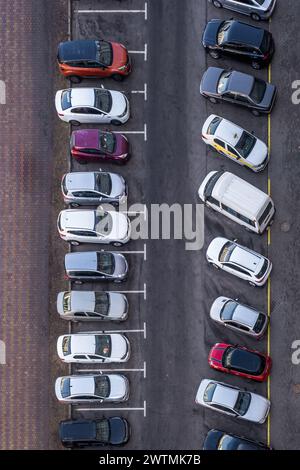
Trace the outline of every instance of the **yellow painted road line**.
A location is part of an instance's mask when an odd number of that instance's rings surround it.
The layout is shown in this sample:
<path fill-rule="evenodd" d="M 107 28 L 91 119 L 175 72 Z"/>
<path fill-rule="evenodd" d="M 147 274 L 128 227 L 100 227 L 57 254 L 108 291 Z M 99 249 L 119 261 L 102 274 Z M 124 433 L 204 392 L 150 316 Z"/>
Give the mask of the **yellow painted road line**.
<path fill-rule="evenodd" d="M 267 286 L 267 313 L 270 321 L 271 309 L 271 279 L 269 275 Z M 269 155 L 271 155 L 271 112 L 268 115 L 268 147 Z M 269 413 L 267 420 L 267 443 L 269 447 L 271 444 L 271 418 Z M 270 322 L 269 320 L 267 335 L 267 352 L 270 356 L 271 344 L 271 339 Z M 269 401 L 271 398 L 271 381 L 269 375 L 267 382 L 267 397 Z M 269 227 L 267 234 L 267 240 L 268 248 L 271 244 L 271 227 Z M 269 64 L 268 71 L 268 80 L 270 84 L 272 76 L 271 64 Z M 271 180 L 268 174 L 268 195 L 271 196 Z M 270 28 L 270 22 L 269 24 L 269 30 Z"/>

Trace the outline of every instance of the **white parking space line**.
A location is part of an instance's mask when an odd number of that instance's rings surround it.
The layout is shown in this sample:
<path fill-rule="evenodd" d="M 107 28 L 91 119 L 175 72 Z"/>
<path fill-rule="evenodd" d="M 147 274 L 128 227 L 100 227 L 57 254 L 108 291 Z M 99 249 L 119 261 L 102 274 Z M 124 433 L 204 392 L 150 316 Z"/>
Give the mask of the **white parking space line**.
<path fill-rule="evenodd" d="M 143 407 L 102 407 L 84 408 L 77 408 L 76 406 L 76 411 L 80 412 L 93 411 L 138 411 L 142 411 L 144 415 L 145 418 L 146 416 L 146 401 L 144 401 Z"/>
<path fill-rule="evenodd" d="M 128 50 L 128 53 L 131 54 L 143 54 L 144 56 L 144 61 L 147 61 L 148 57 L 148 45 L 149 44 L 145 43 L 144 48 L 144 50 Z"/>
<path fill-rule="evenodd" d="M 144 362 L 144 364 L 142 368 L 105 368 L 101 369 L 97 368 L 91 369 L 76 369 L 76 373 L 101 373 L 101 374 L 109 372 L 143 372 L 143 377 L 146 378 L 146 362 Z"/>
<path fill-rule="evenodd" d="M 138 250 L 136 251 L 131 250 L 125 251 L 126 250 L 122 251 L 118 250 L 118 253 L 123 254 L 143 254 L 144 256 L 144 261 L 148 260 L 147 259 L 146 246 L 146 244 L 144 244 L 144 249 L 139 251 Z"/>
<path fill-rule="evenodd" d="M 2 340 L 0 340 L 0 363 L 1 365 L 5 365 L 6 363 L 6 346 L 4 341 Z"/>
<path fill-rule="evenodd" d="M 145 18 L 146 22 L 148 18 L 148 5 L 145 1 L 144 10 L 140 9 L 141 10 L 136 9 L 136 10 L 123 9 L 101 10 L 95 10 L 91 9 L 87 10 L 80 10 L 82 9 L 75 10 L 75 13 L 82 14 L 95 14 L 99 13 L 101 14 L 110 13 L 114 14 L 115 13 L 123 14 L 128 13 L 136 14 L 137 13 L 143 13 Z"/>
<path fill-rule="evenodd" d="M 146 322 L 144 322 L 143 325 L 143 329 L 126 329 L 110 330 L 100 331 L 102 332 L 96 331 L 90 331 L 87 333 L 95 333 L 93 334 L 102 333 L 110 334 L 115 333 L 143 333 L 144 339 L 146 339 Z M 81 332 L 77 334 L 87 334 Z"/>
<path fill-rule="evenodd" d="M 111 290 L 111 292 L 113 292 L 125 294 L 143 294 L 145 300 L 147 299 L 146 288 L 146 283 L 144 283 L 144 290 Z"/>
<path fill-rule="evenodd" d="M 147 101 L 147 83 L 144 83 L 144 89 L 142 90 L 132 90 L 131 93 L 134 94 L 143 94 L 144 96 L 144 100 Z"/>
<path fill-rule="evenodd" d="M 144 140 L 146 143 L 147 139 L 147 125 L 145 122 L 144 126 L 144 130 L 140 131 L 114 131 L 114 133 L 127 134 L 145 135 L 144 136 Z"/>

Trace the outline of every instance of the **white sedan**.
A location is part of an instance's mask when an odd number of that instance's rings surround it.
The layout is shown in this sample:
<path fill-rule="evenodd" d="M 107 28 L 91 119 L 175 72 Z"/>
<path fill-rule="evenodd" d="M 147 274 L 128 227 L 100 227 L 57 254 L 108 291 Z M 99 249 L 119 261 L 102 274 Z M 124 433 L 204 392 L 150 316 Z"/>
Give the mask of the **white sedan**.
<path fill-rule="evenodd" d="M 201 382 L 196 395 L 196 403 L 203 406 L 230 416 L 238 418 L 256 423 L 263 424 L 268 416 L 270 408 L 270 401 L 259 395 L 227 384 L 212 380 L 204 379 Z"/>
<path fill-rule="evenodd" d="M 122 93 L 117 91 L 107 90 L 103 88 L 69 88 L 71 89 L 60 90 L 56 92 L 55 103 L 57 113 L 60 119 L 74 125 L 79 125 L 82 123 L 107 124 L 120 125 L 128 120 L 130 116 L 130 111 L 129 102 L 126 96 Z"/>
<path fill-rule="evenodd" d="M 262 286 L 266 283 L 272 269 L 272 262 L 262 255 L 246 247 L 239 245 L 236 240 L 232 241 L 222 237 L 216 237 L 210 244 L 207 250 L 206 257 L 208 262 L 218 269 L 221 269 L 249 282 L 250 285 L 255 286 Z"/>
<path fill-rule="evenodd" d="M 58 400 L 65 403 L 84 402 L 90 403 L 99 402 L 122 402 L 127 400 L 129 396 L 129 384 L 128 380 L 124 375 L 118 374 L 99 374 L 95 375 L 88 375 L 66 376 L 57 378 L 55 385 L 55 392 Z"/>
<path fill-rule="evenodd" d="M 127 216 L 120 212 L 108 211 L 87 210 L 75 209 L 68 209 L 60 212 L 57 223 L 58 230 L 61 238 L 73 245 L 78 245 L 81 243 L 92 243 L 111 244 L 115 246 L 122 246 L 130 240 L 131 229 L 131 225 Z"/>
<path fill-rule="evenodd" d="M 60 336 L 57 341 L 57 352 L 60 359 L 67 363 L 119 363 L 128 361 L 130 354 L 130 345 L 126 336 L 119 333 L 110 334 L 94 332 L 87 332 L 85 333 L 80 333 Z"/>

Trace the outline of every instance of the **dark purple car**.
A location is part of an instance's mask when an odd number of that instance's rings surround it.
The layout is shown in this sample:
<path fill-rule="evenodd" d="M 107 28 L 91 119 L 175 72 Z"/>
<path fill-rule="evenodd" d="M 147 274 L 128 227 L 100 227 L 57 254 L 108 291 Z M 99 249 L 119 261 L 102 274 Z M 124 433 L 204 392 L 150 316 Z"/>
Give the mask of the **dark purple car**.
<path fill-rule="evenodd" d="M 129 157 L 129 143 L 127 138 L 122 134 L 106 131 L 101 131 L 97 129 L 86 129 L 84 130 L 77 130 L 72 132 L 70 142 L 70 147 L 71 155 L 81 163 L 103 160 L 108 160 L 115 161 L 119 163 L 125 163 Z"/>

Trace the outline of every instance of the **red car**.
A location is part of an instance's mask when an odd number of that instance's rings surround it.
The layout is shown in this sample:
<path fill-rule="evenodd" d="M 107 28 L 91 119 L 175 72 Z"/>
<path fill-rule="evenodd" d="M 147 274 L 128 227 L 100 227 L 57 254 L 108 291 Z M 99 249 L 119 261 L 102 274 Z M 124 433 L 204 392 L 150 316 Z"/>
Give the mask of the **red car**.
<path fill-rule="evenodd" d="M 116 80 L 120 81 L 131 72 L 131 64 L 126 47 L 119 43 L 100 40 L 77 40 L 75 41 L 69 41 L 60 43 L 58 47 L 57 59 L 60 71 L 64 76 L 74 83 L 79 83 L 84 78 L 100 78 L 111 77 Z"/>
<path fill-rule="evenodd" d="M 212 348 L 209 354 L 208 360 L 210 367 L 216 370 L 227 373 L 262 382 L 269 376 L 272 362 L 270 356 L 261 353 L 255 350 L 251 350 L 245 347 L 223 343 L 216 343 Z"/>
<path fill-rule="evenodd" d="M 107 160 L 114 161 L 118 163 L 125 163 L 129 157 L 129 143 L 127 137 L 122 134 L 106 131 L 101 131 L 97 129 L 88 129 L 84 130 L 77 130 L 72 132 L 70 140 L 70 149 L 71 155 L 79 161 L 79 163 L 103 161 Z"/>

